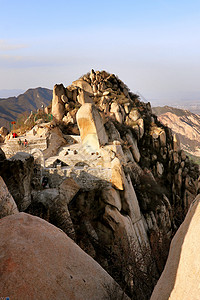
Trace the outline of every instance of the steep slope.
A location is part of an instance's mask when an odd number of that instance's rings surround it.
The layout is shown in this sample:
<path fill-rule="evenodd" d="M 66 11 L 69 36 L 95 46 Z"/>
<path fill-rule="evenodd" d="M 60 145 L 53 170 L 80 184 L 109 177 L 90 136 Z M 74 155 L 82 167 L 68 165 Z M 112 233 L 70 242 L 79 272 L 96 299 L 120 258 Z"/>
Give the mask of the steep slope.
<path fill-rule="evenodd" d="M 18 116 L 24 112 L 28 112 L 36 110 L 37 108 L 41 108 L 41 105 L 48 106 L 50 101 L 52 98 L 52 91 L 48 89 L 39 87 L 40 88 L 31 89 L 27 90 L 24 94 L 22 94 L 17 97 L 12 97 L 5 99 L 0 99 L 0 127 L 3 126 L 7 127 L 9 130 L 9 122 L 15 121 Z"/>
<path fill-rule="evenodd" d="M 181 144 L 181 148 L 188 152 L 189 153 L 195 156 L 200 156 L 200 116 L 197 114 L 191 113 L 190 111 L 186 110 L 179 109 L 167 106 L 163 107 L 157 107 L 153 108 L 153 112 L 158 116 L 158 120 L 172 129 L 173 133 L 176 133 L 179 138 Z"/>

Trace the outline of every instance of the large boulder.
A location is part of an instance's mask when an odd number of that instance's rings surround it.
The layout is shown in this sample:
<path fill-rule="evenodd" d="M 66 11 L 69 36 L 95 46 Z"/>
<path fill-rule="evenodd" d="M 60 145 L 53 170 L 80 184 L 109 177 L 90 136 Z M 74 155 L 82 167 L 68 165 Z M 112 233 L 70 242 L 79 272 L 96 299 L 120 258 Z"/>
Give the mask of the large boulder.
<path fill-rule="evenodd" d="M 122 292 L 113 279 L 107 274 L 105 270 L 88 255 L 77 246 L 66 234 L 54 226 L 39 218 L 23 213 L 18 214 L 6 217 L 0 220 L 0 252 L 1 256 L 0 273 L 0 290 L 2 295 L 9 295 L 10 299 L 21 300 L 47 299 L 84 300 L 99 300 L 108 299 L 112 293 L 115 297 L 115 299 L 122 298 Z M 130 299 L 124 295 L 123 299 Z"/>
<path fill-rule="evenodd" d="M 77 120 L 77 122 L 80 132 L 82 143 L 93 151 L 94 151 L 100 147 L 101 145 L 105 145 L 108 141 L 108 137 L 105 130 L 104 126 L 103 121 L 98 110 L 97 109 L 94 104 L 88 103 L 84 103 L 78 111 L 76 116 Z"/>
<path fill-rule="evenodd" d="M 19 212 L 18 211 L 18 210 L 15 202 L 13 198 L 9 192 L 6 185 L 5 184 L 1 176 L 0 177 L 0 218 L 2 218 L 8 215 L 14 214 Z"/>
<path fill-rule="evenodd" d="M 191 205 L 190 209 L 184 221 L 180 227 L 172 241 L 168 258 L 165 268 L 154 290 L 152 295 L 151 300 L 169 300 L 167 299 L 174 300 L 180 299 L 183 300 L 195 300 L 199 299 L 199 285 L 200 263 L 200 254 L 199 250 L 200 240 L 200 195 L 198 195 L 195 201 Z"/>

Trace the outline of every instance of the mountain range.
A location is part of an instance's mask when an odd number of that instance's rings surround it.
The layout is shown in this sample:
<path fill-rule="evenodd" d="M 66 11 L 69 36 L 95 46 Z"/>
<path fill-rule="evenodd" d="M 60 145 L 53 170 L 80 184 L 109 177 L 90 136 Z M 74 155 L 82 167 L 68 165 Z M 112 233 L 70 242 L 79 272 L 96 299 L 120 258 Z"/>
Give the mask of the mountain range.
<path fill-rule="evenodd" d="M 21 94 L 17 97 L 13 97 L 5 98 L 0 99 L 0 127 L 3 126 L 9 128 L 9 123 L 16 120 L 23 112 L 28 112 L 36 110 L 42 106 L 40 105 L 48 106 L 52 98 L 52 90 L 44 88 L 39 87 L 32 89 L 28 89 L 25 93 Z"/>

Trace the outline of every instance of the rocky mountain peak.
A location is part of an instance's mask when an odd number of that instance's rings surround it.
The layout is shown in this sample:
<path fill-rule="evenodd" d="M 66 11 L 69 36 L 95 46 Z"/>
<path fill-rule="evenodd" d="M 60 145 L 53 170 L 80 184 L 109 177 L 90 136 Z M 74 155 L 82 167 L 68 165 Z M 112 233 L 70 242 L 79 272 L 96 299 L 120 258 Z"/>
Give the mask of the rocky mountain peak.
<path fill-rule="evenodd" d="M 20 211 L 40 216 L 57 226 L 74 239 L 79 246 L 99 263 L 121 286 L 131 298 L 142 300 L 148 299 L 156 282 L 164 267 L 171 239 L 182 222 L 190 205 L 198 193 L 199 185 L 198 179 L 199 171 L 198 166 L 191 162 L 180 146 L 180 142 L 168 127 L 159 122 L 156 116 L 152 114 L 150 103 L 143 103 L 136 94 L 131 93 L 125 84 L 113 74 L 93 70 L 66 87 L 62 84 L 54 85 L 52 104 L 45 108 L 42 116 L 52 114 L 53 120 L 47 123 L 42 119 L 36 121 L 37 123 L 26 135 L 29 147 L 33 146 L 33 156 L 36 146 L 40 144 L 40 151 L 34 162 L 40 165 L 40 173 L 32 173 L 32 192 L 28 188 L 22 189 L 20 195 L 16 194 L 16 184 L 5 174 L 1 170 L 12 168 L 13 161 L 4 159 L 0 164 L 0 174 L 5 182 L 15 187 L 9 189 Z M 40 184 L 45 176 L 48 180 L 48 185 L 44 189 Z M 25 164 L 19 157 L 15 158 L 18 162 L 18 166 L 25 168 Z M 36 117 L 30 116 L 35 123 Z M 25 182 L 30 182 L 29 176 Z"/>

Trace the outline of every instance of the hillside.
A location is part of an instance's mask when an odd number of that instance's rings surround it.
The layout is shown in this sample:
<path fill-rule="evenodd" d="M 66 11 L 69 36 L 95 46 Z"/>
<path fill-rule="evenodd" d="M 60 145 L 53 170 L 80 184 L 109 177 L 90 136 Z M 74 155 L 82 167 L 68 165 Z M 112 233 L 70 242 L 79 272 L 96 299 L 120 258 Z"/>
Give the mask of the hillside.
<path fill-rule="evenodd" d="M 155 113 L 158 117 L 159 121 L 165 125 L 169 126 L 172 130 L 174 134 L 175 132 L 179 138 L 181 145 L 182 148 L 187 152 L 194 156 L 200 156 L 200 116 L 191 112 L 187 110 L 179 109 L 167 106 L 163 106 L 165 107 L 155 107 L 152 109 L 154 114 Z"/>
<path fill-rule="evenodd" d="M 0 99 L 0 127 L 3 126 L 9 128 L 9 122 L 15 121 L 17 117 L 24 112 L 28 112 L 36 110 L 36 109 L 41 107 L 41 105 L 47 106 L 52 98 L 52 90 L 44 88 L 39 87 L 39 88 L 32 89 L 28 89 L 24 94 L 22 94 L 17 97 L 12 97 Z"/>

